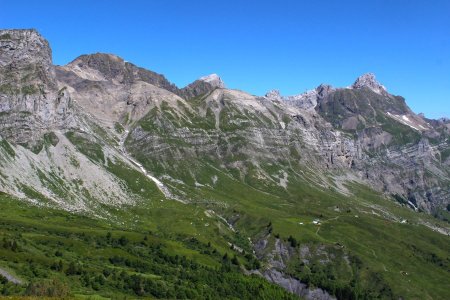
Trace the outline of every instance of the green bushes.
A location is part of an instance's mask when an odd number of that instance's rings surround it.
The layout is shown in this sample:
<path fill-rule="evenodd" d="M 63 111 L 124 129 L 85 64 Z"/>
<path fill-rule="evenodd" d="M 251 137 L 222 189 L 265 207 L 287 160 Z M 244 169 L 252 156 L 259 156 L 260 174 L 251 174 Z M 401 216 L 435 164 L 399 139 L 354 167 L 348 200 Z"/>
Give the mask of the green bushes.
<path fill-rule="evenodd" d="M 14 285 L 0 278 L 0 294 L 42 297 L 69 298 L 76 294 L 90 295 L 95 294 L 111 298 L 139 297 L 173 299 L 224 299 L 228 298 L 251 299 L 297 299 L 295 296 L 259 277 L 244 275 L 241 270 L 241 262 L 258 267 L 251 253 L 242 258 L 237 253 L 229 254 L 220 253 L 215 247 L 194 237 L 175 235 L 169 240 L 147 230 L 124 230 L 113 226 L 99 225 L 96 221 L 67 213 L 48 210 L 41 211 L 35 207 L 29 208 L 23 206 L 18 210 L 8 210 L 6 206 L 7 201 L 2 199 L 4 215 L 0 213 L 0 257 L 0 262 L 17 271 L 19 276 L 29 283 L 25 285 Z M 199 255 L 208 258 L 213 263 L 205 264 L 198 259 L 193 259 Z M 51 225 L 41 220 L 51 216 Z M 175 244 L 180 245 L 175 252 L 171 247 Z"/>
<path fill-rule="evenodd" d="M 87 136 L 82 133 L 76 132 L 67 132 L 65 135 L 70 141 L 77 149 L 79 151 L 92 160 L 103 164 L 105 161 L 103 150 L 101 145 L 94 141 L 89 140 Z"/>
<path fill-rule="evenodd" d="M 28 86 L 23 86 L 21 89 L 21 93 L 24 95 L 32 95 L 38 93 L 38 88 L 37 90 L 36 86 L 32 85 L 26 85 Z"/>
<path fill-rule="evenodd" d="M 6 33 L 7 34 L 0 35 L 0 40 L 12 39 L 10 38 L 12 38 L 10 34 Z"/>

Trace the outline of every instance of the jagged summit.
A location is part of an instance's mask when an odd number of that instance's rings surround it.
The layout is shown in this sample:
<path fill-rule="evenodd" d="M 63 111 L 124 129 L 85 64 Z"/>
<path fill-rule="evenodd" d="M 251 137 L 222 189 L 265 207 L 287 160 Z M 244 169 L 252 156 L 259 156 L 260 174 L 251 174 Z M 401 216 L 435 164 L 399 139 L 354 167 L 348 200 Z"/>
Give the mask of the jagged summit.
<path fill-rule="evenodd" d="M 34 29 L 23 29 L 17 30 L 0 30 L 0 47 L 1 51 L 0 60 L 0 67 L 9 65 L 10 64 L 20 64 L 21 61 L 34 62 L 32 63 L 38 62 L 43 65 L 51 66 L 52 62 L 52 53 L 48 41 L 43 37 Z"/>
<path fill-rule="evenodd" d="M 300 94 L 288 96 L 282 96 L 278 90 L 271 90 L 265 94 L 265 98 L 274 101 L 285 101 L 288 103 L 296 106 L 303 109 L 313 109 L 317 106 L 318 101 L 326 96 L 331 92 L 335 90 L 331 85 L 321 84 L 316 88 L 305 92 Z"/>
<path fill-rule="evenodd" d="M 198 80 L 208 83 L 214 87 L 217 88 L 225 88 L 225 85 L 223 81 L 217 74 L 214 73 L 206 76 L 204 76 L 199 78 Z"/>
<path fill-rule="evenodd" d="M 372 73 L 367 73 L 358 77 L 351 87 L 351 88 L 355 89 L 368 88 L 375 92 L 379 94 L 387 94 L 387 91 L 385 87 L 377 81 L 375 75 Z"/>
<path fill-rule="evenodd" d="M 281 95 L 279 90 L 274 89 L 269 91 L 265 94 L 266 99 L 267 98 L 273 100 L 279 101 L 283 100 L 283 97 Z"/>

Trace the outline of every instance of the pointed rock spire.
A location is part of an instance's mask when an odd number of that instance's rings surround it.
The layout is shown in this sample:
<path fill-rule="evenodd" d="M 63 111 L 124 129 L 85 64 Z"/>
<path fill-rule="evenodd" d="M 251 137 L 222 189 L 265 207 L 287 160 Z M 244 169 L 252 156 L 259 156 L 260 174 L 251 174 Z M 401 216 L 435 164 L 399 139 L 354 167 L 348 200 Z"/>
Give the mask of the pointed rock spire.
<path fill-rule="evenodd" d="M 351 87 L 351 88 L 355 89 L 368 88 L 375 92 L 379 94 L 387 94 L 387 92 L 386 88 L 377 81 L 374 74 L 372 73 L 366 73 L 357 78 L 356 80 Z"/>
<path fill-rule="evenodd" d="M 269 91 L 265 94 L 265 97 L 271 100 L 274 100 L 279 101 L 283 100 L 283 98 L 280 93 L 279 90 L 274 89 Z"/>
<path fill-rule="evenodd" d="M 217 74 L 214 73 L 200 78 L 198 80 L 209 83 L 211 85 L 214 87 L 219 88 L 225 88 L 225 85 L 223 81 Z"/>

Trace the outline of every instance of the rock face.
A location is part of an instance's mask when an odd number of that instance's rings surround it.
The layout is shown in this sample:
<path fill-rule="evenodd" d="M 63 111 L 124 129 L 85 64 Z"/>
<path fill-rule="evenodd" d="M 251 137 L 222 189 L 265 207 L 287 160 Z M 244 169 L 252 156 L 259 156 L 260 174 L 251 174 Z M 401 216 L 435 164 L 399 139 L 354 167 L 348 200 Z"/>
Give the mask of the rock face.
<path fill-rule="evenodd" d="M 325 291 L 319 288 L 313 289 L 309 289 L 306 284 L 302 283 L 298 280 L 294 278 L 286 276 L 282 272 L 275 270 L 269 270 L 264 272 L 263 276 L 269 281 L 279 285 L 292 293 L 300 296 L 305 299 L 310 300 L 335 300 L 336 298 L 331 296 Z"/>
<path fill-rule="evenodd" d="M 301 254 L 304 248 L 298 249 L 285 244 L 279 239 L 275 239 L 273 247 L 270 246 L 268 240 L 269 236 L 260 240 L 254 245 L 256 256 L 260 259 L 267 259 L 270 267 L 261 274 L 258 270 L 256 274 L 261 275 L 269 281 L 277 284 L 289 291 L 300 296 L 305 299 L 312 300 L 331 300 L 336 298 L 330 295 L 325 291 L 319 288 L 311 287 L 297 279 L 285 274 L 288 264 L 291 262 L 292 258 L 305 256 Z M 305 247 L 309 253 L 309 248 Z M 305 259 L 304 262 L 309 263 Z"/>
<path fill-rule="evenodd" d="M 248 170 L 255 168 L 262 174 L 267 173 L 259 168 L 261 161 L 274 162 L 279 158 L 291 162 L 293 153 L 301 153 L 301 159 L 294 162 L 299 166 L 314 162 L 314 168 L 325 171 L 345 172 L 387 194 L 401 198 L 412 207 L 430 211 L 448 202 L 448 191 L 445 187 L 449 177 L 447 167 L 436 159 L 441 151 L 448 147 L 442 132 L 446 127 L 440 123 L 440 131 L 436 130 L 432 123 L 413 113 L 408 107 L 402 97 L 392 95 L 370 74 L 361 75 L 350 88 L 335 88 L 324 84 L 303 94 L 292 96 L 283 96 L 277 91 L 270 91 L 263 99 L 241 92 L 225 89 L 223 81 L 215 74 L 203 77 L 184 88 L 180 89 L 171 84 L 161 75 L 138 68 L 115 56 L 107 54 L 82 56 L 66 66 L 57 68 L 57 75 L 60 87 L 67 87 L 73 97 L 85 110 L 90 112 L 110 129 L 118 122 L 132 130 L 127 145 L 136 157 L 147 161 L 148 167 L 167 171 L 174 179 L 185 167 L 167 169 L 167 162 L 187 157 L 198 160 L 205 156 L 211 160 L 224 159 L 226 168 L 238 172 L 243 179 L 248 175 Z M 431 137 L 442 141 L 438 149 L 432 145 L 421 147 Z M 439 172 L 439 179 L 425 179 L 427 172 Z M 236 136 L 247 142 L 239 146 L 233 142 Z M 248 158 L 247 161 L 236 161 L 232 158 L 238 155 Z M 161 134 L 161 130 L 171 136 L 171 143 Z M 148 130 L 146 124 L 151 124 L 153 130 Z M 288 147 L 286 141 L 296 141 Z M 172 145 L 174 140 L 180 141 L 176 146 Z M 269 180 L 269 175 L 259 175 Z M 420 153 L 418 149 L 429 149 Z M 195 98 L 195 104 L 189 101 Z"/>
<path fill-rule="evenodd" d="M 68 89 L 75 100 L 86 110 L 94 114 L 106 127 L 113 128 L 115 123 L 120 122 L 130 124 L 141 118 L 154 107 L 165 101 L 175 108 L 179 102 L 185 105 L 187 100 L 209 93 L 217 88 L 223 88 L 225 83 L 215 74 L 203 77 L 181 89 L 172 84 L 162 75 L 136 66 L 115 55 L 97 53 L 90 55 L 82 55 L 67 65 L 56 67 L 56 71 L 59 87 Z"/>
<path fill-rule="evenodd" d="M 43 133 L 52 128 L 68 126 L 73 122 L 70 106 L 70 98 L 64 89 L 58 90 L 52 61 L 51 52 L 47 41 L 34 30 L 1 30 L 0 36 L 0 134 L 15 143 L 22 144 L 32 143 L 41 137 Z"/>

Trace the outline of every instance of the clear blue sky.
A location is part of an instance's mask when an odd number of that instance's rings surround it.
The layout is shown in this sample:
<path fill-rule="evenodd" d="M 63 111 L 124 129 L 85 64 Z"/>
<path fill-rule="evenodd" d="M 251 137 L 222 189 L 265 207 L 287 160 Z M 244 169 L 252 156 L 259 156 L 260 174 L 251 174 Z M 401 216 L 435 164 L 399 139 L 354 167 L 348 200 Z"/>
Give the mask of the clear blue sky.
<path fill-rule="evenodd" d="M 299 1 L 252 1 L 131 1 L 96 0 L 84 1 L 0 1 L 0 28 L 37 28 L 49 41 L 53 49 L 54 64 L 65 64 L 82 54 L 98 52 L 114 53 L 133 63 L 163 74 L 178 86 L 183 86 L 203 75 L 217 72 L 230 88 L 238 88 L 260 96 L 274 87 L 286 95 L 300 93 L 324 83 L 340 86 L 350 85 L 356 77 L 365 72 L 374 72 L 378 78 L 392 93 L 402 95 L 415 112 L 423 112 L 430 117 L 450 116 L 450 1 L 381 0 L 363 1 Z"/>

